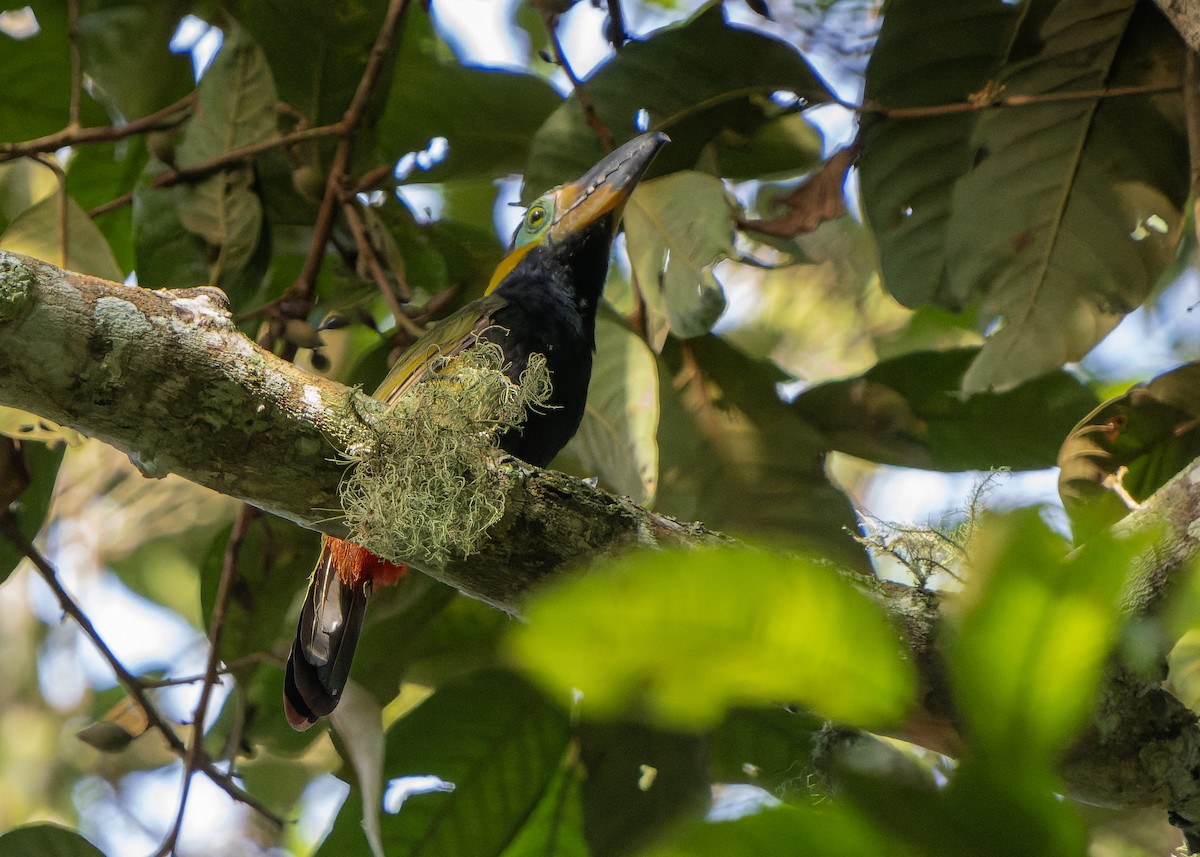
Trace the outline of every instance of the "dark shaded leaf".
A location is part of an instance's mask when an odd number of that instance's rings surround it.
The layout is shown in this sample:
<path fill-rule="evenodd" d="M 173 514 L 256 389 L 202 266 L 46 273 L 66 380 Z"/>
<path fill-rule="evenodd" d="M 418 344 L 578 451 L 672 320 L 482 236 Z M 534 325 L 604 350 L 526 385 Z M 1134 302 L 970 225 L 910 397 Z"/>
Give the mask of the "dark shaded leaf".
<path fill-rule="evenodd" d="M 55 824 L 43 823 L 36 823 L 12 829 L 0 836 L 0 857 L 30 857 L 34 855 L 41 857 L 104 857 L 103 853 L 77 832 Z"/>
<path fill-rule="evenodd" d="M 619 857 L 637 852 L 683 818 L 700 816 L 711 802 L 711 790 L 706 771 L 703 740 L 696 736 L 653 729 L 639 724 L 622 722 L 609 724 L 584 724 L 580 729 L 580 758 L 586 772 L 582 790 L 583 829 L 590 854 L 594 857 Z"/>
<path fill-rule="evenodd" d="M 396 62 L 390 94 L 379 122 L 378 146 L 385 159 L 393 162 L 408 152 L 424 150 L 433 138 L 445 138 L 449 147 L 444 161 L 411 176 L 412 180 L 442 181 L 451 178 L 496 178 L 522 171 L 535 132 L 563 100 L 546 79 L 530 74 L 460 64 L 434 31 L 429 14 L 414 5 L 407 13 L 401 50 Z"/>
<path fill-rule="evenodd" d="M 1059 455 L 1059 492 L 1080 539 L 1115 522 L 1130 512 L 1129 503 L 1144 501 L 1200 454 L 1200 363 L 1183 365 L 1100 405 L 1077 424 L 1063 443 Z"/>
<path fill-rule="evenodd" d="M 846 533 L 858 526 L 850 502 L 827 480 L 823 458 L 829 448 L 822 435 L 777 398 L 776 385 L 786 377 L 768 363 L 752 360 L 713 335 L 682 343 L 670 339 L 660 359 L 660 478 L 657 505 L 660 510 L 684 520 L 702 520 L 714 528 L 765 535 L 790 541 L 848 567 L 869 570 L 863 550 Z"/>
<path fill-rule="evenodd" d="M 810 780 L 817 774 L 812 763 L 816 736 L 827 722 L 819 716 L 803 711 L 796 712 L 779 707 L 734 709 L 708 739 L 710 772 L 713 781 L 721 783 L 743 783 L 755 785 L 777 797 L 803 799 L 811 794 Z"/>
<path fill-rule="evenodd" d="M 24 141 L 53 133 L 67 125 L 70 96 L 70 53 L 68 45 L 68 6 L 60 0 L 34 0 L 27 4 L 36 15 L 39 31 L 33 35 L 19 40 L 0 32 L 0 111 L 0 143 Z"/>
<path fill-rule="evenodd" d="M 0 511 L 11 511 L 21 532 L 31 540 L 35 538 L 45 520 L 57 475 L 66 447 L 64 443 L 48 444 L 28 441 L 17 444 L 8 437 L 0 436 L 0 442 L 6 449 L 3 471 L 0 475 L 0 482 L 17 487 L 24 483 L 13 505 Z M 5 582 L 24 555 L 6 539 L 0 539 L 0 584 Z M 11 498 L 14 492 L 6 490 L 7 497 Z"/>
<path fill-rule="evenodd" d="M 787 43 L 727 24 L 721 4 L 709 5 L 683 25 L 658 31 L 643 41 L 631 41 L 585 81 L 586 91 L 601 122 L 619 143 L 637 133 L 636 116 L 643 108 L 649 115 L 650 127 L 670 133 L 674 142 L 660 153 L 650 170 L 652 176 L 694 167 L 706 145 L 725 131 L 738 139 L 751 139 L 759 128 L 780 114 L 767 97 L 777 90 L 788 90 L 810 103 L 826 101 L 830 93 L 801 55 Z M 586 119 L 577 97 L 572 96 L 550 116 L 535 137 L 526 174 L 525 198 L 531 199 L 544 189 L 582 174 L 604 154 L 603 147 Z M 810 157 L 807 142 L 796 148 L 795 161 L 800 165 Z M 749 153 L 744 151 L 736 171 L 746 173 Z M 770 160 L 778 164 L 777 152 Z"/>
<path fill-rule="evenodd" d="M 141 0 L 93 0 L 82 5 L 78 25 L 84 70 L 116 106 L 125 120 L 139 118 L 169 105 L 187 94 L 194 86 L 191 65 L 187 56 L 170 52 L 169 43 L 183 14 L 190 10 L 191 4 L 182 0 L 160 0 L 156 2 Z"/>
<path fill-rule="evenodd" d="M 936 470 L 984 470 L 1003 467 L 1019 470 L 1053 467 L 1058 448 L 1073 423 L 1096 402 L 1092 391 L 1064 371 L 1045 376 L 1003 393 L 980 393 L 964 397 L 960 392 L 962 377 L 979 351 L 978 347 L 943 351 L 919 352 L 881 362 L 859 377 L 818 385 L 802 392 L 791 405 L 795 412 L 822 432 L 833 449 L 880 463 Z"/>
<path fill-rule="evenodd" d="M 512 842 L 559 769 L 568 740 L 568 725 L 564 714 L 521 680 L 506 673 L 483 672 L 446 685 L 389 729 L 384 769 L 389 777 L 434 775 L 454 784 L 454 791 L 412 795 L 405 801 L 401 812 L 382 818 L 382 839 L 389 857 L 474 856 L 499 855 Z M 318 853 L 329 856 L 364 852 L 361 801 L 356 795 L 344 805 L 331 833 Z"/>

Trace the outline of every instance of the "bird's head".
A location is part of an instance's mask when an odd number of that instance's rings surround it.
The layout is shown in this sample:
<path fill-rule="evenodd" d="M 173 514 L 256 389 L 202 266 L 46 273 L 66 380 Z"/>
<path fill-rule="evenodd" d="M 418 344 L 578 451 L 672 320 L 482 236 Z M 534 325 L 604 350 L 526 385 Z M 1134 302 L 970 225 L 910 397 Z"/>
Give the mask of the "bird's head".
<path fill-rule="evenodd" d="M 570 271 L 573 286 L 583 299 L 594 302 L 602 288 L 607 269 L 608 252 L 626 202 L 658 150 L 670 138 L 659 132 L 648 132 L 630 140 L 610 153 L 579 179 L 553 189 L 540 197 L 529 206 L 514 236 L 511 250 L 497 268 L 487 290 L 490 294 L 512 279 L 555 267 Z"/>

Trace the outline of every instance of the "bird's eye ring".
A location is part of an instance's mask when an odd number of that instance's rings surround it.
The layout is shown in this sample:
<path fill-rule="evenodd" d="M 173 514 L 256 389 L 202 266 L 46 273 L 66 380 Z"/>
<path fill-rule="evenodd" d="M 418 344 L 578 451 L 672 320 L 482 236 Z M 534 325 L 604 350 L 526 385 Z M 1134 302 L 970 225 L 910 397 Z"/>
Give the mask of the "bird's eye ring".
<path fill-rule="evenodd" d="M 527 222 L 530 227 L 536 227 L 540 225 L 546 216 L 546 210 L 540 206 L 536 206 L 531 208 L 527 216 Z"/>

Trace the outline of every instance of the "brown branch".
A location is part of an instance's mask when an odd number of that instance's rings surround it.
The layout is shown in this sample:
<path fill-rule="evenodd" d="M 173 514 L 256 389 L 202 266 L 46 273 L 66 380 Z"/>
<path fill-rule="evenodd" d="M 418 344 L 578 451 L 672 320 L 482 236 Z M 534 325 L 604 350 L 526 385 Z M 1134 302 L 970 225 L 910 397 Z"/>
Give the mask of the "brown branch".
<path fill-rule="evenodd" d="M 385 271 L 367 232 L 361 216 L 352 199 L 344 198 L 342 202 L 343 213 L 350 227 L 361 257 L 365 262 L 378 289 L 387 304 L 397 324 L 404 328 L 411 336 L 418 337 L 425 332 L 409 318 Z M 397 276 L 398 283 L 406 297 L 410 292 L 407 284 Z"/>
<path fill-rule="evenodd" d="M 253 143 L 191 165 L 166 171 L 156 176 L 152 183 L 155 188 L 166 188 L 181 183 L 203 178 L 225 167 L 245 163 L 255 155 L 268 150 L 310 140 L 342 134 L 344 130 L 344 123 L 333 124 L 300 129 Z"/>
<path fill-rule="evenodd" d="M 194 93 L 156 112 L 122 125 L 84 128 L 67 128 L 47 136 L 26 141 L 11 143 L 0 143 L 0 162 L 6 161 L 41 153 L 53 152 L 65 147 L 105 142 L 113 142 L 152 131 L 172 128 L 182 123 L 188 116 L 195 99 Z"/>
<path fill-rule="evenodd" d="M 860 113 L 890 119 L 903 120 L 928 118 L 982 110 L 994 107 L 1009 108 L 1127 96 L 1160 94 L 1180 91 L 1180 84 L 1141 84 L 1127 86 L 1076 91 L 1003 96 L 1001 88 L 987 88 L 966 101 L 947 104 L 913 107 L 889 107 L 867 104 L 861 105 L 838 100 L 839 105 Z"/>
<path fill-rule="evenodd" d="M 321 261 L 333 227 L 336 210 L 343 187 L 348 178 L 348 171 L 353 151 L 354 137 L 363 119 L 369 99 L 377 83 L 403 17 L 410 0 L 390 0 L 382 26 L 373 46 L 367 64 L 351 102 L 342 118 L 339 139 L 314 227 L 314 232 L 302 270 L 290 290 L 294 297 L 306 302 L 311 299 Z"/>

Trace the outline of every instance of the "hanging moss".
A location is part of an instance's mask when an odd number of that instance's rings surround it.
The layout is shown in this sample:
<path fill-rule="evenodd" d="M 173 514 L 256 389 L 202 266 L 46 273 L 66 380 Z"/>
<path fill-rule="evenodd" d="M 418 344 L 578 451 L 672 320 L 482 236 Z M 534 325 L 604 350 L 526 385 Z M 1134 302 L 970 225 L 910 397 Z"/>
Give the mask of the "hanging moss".
<path fill-rule="evenodd" d="M 496 343 L 480 342 L 456 356 L 437 359 L 429 378 L 416 385 L 394 405 L 379 427 L 375 447 L 353 460 L 354 465 L 340 487 L 341 499 L 353 540 L 371 544 L 376 553 L 390 560 L 439 567 L 452 557 L 465 557 L 476 550 L 489 528 L 504 515 L 504 494 L 487 472 L 489 460 L 495 455 L 497 437 L 507 430 L 520 430 L 528 408 L 545 406 L 550 394 L 549 374 L 543 356 L 534 354 L 517 384 L 504 375 L 504 353 Z"/>

